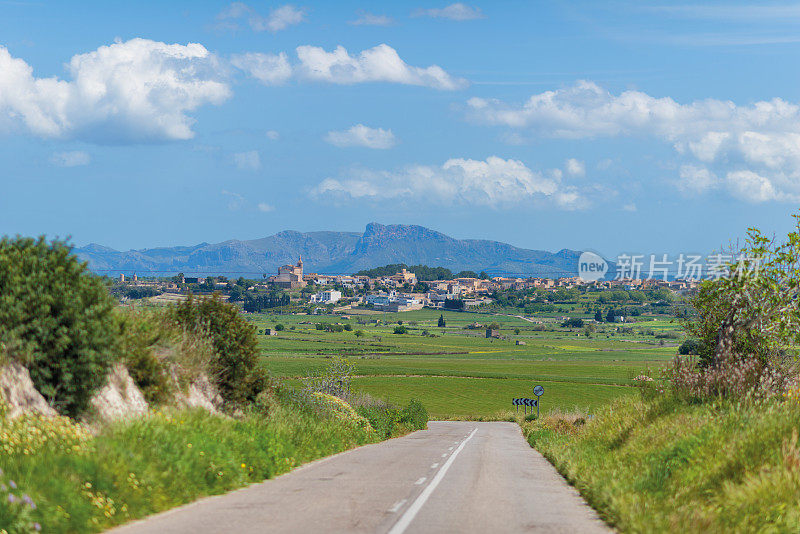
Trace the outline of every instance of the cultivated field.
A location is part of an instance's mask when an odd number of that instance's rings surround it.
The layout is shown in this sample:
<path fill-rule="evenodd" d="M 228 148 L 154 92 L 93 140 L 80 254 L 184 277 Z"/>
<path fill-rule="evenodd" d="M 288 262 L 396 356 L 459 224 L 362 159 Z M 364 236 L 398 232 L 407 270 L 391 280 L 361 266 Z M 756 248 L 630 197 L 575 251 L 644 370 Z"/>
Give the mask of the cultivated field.
<path fill-rule="evenodd" d="M 642 316 L 632 332 L 619 333 L 615 324 L 598 325 L 601 330 L 587 337 L 582 329 L 560 328 L 561 316 L 548 315 L 517 317 L 520 312 L 496 313 L 443 312 L 447 327 L 436 327 L 441 312 L 427 309 L 413 312 L 354 314 L 348 316 L 251 315 L 260 330 L 283 325 L 277 336 L 258 335 L 264 364 L 276 376 L 300 385 L 300 378 L 325 367 L 333 355 L 346 355 L 356 367 L 355 388 L 397 403 L 416 397 L 423 402 L 433 417 L 489 417 L 512 409 L 511 398 L 531 396 L 534 384 L 543 384 L 542 410 L 591 409 L 616 397 L 632 393 L 633 377 L 643 372 L 656 371 L 675 353 L 678 340 L 672 338 L 662 346 L 653 334 L 678 330 L 680 322 Z M 502 339 L 486 339 L 484 328 L 467 329 L 474 321 L 482 324 L 499 323 Z M 319 330 L 316 324 L 333 325 L 338 324 L 351 329 L 340 332 Z M 399 320 L 409 331 L 404 334 L 394 334 Z M 574 311 L 570 316 L 582 316 Z"/>

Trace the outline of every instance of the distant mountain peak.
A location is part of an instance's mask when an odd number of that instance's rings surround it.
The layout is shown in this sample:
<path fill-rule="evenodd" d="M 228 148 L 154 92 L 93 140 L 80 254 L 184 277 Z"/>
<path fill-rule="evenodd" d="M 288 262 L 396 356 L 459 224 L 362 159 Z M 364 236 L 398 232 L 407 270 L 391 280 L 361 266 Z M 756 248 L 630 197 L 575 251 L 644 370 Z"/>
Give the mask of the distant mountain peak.
<path fill-rule="evenodd" d="M 202 244 L 190 247 L 166 247 L 121 252 L 95 244 L 76 249 L 76 253 L 95 271 L 112 273 L 136 271 L 140 275 L 150 272 L 157 275 L 181 272 L 203 274 L 225 273 L 229 276 L 234 274 L 254 277 L 275 272 L 280 265 L 294 263 L 301 254 L 308 272 L 344 274 L 393 263 L 422 264 L 449 268 L 454 271 L 467 270 L 522 276 L 574 276 L 579 252 L 563 249 L 556 253 L 518 248 L 503 242 L 487 240 L 460 240 L 423 226 L 369 222 L 362 233 L 326 231 L 308 232 L 284 230 L 264 238 L 246 241 L 233 239 L 217 244 Z"/>

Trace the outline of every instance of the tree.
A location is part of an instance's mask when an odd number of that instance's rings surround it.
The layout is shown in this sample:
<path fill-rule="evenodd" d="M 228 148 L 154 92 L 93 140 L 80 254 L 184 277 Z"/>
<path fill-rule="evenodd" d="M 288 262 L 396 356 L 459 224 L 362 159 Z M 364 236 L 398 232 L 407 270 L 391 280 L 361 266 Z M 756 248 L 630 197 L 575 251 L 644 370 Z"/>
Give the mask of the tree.
<path fill-rule="evenodd" d="M 354 331 L 354 335 L 358 338 L 364 336 L 364 331 L 359 329 Z"/>
<path fill-rule="evenodd" d="M 437 326 L 441 328 L 443 328 L 446 326 L 446 322 L 443 316 L 443 314 L 440 314 L 440 317 L 439 317 Z"/>
<path fill-rule="evenodd" d="M 795 214 L 795 227 L 782 244 L 753 228 L 749 229 L 745 245 L 738 253 L 739 261 L 731 262 L 721 268 L 724 276 L 716 280 L 705 281 L 691 302 L 697 313 L 697 319 L 688 323 L 687 330 L 701 342 L 698 351 L 703 365 L 714 366 L 732 358 L 753 357 L 765 362 L 774 356 L 784 353 L 800 341 L 800 308 L 797 303 L 800 296 L 800 214 Z"/>
<path fill-rule="evenodd" d="M 598 308 L 595 312 L 594 319 L 596 322 L 601 323 L 603 322 L 603 316 L 601 310 Z"/>
<path fill-rule="evenodd" d="M 212 371 L 223 399 L 235 406 L 254 400 L 257 394 L 265 388 L 267 377 L 259 363 L 259 352 L 257 346 L 256 327 L 244 318 L 236 306 L 223 301 L 217 296 L 198 299 L 190 294 L 187 300 L 176 305 L 172 311 L 174 319 L 181 325 L 199 335 L 210 335 L 217 357 L 212 364 Z"/>
<path fill-rule="evenodd" d="M 101 280 L 88 272 L 85 263 L 79 261 L 65 241 L 16 237 L 0 239 L 0 340 L 11 357 L 20 361 L 27 366 L 36 389 L 62 414 L 75 415 L 85 409 L 92 394 L 103 385 L 108 369 L 116 357 L 117 340 L 113 312 L 115 304 Z"/>
<path fill-rule="evenodd" d="M 610 308 L 607 313 L 606 318 L 607 322 L 614 322 L 616 316 L 616 312 L 614 308 Z"/>
<path fill-rule="evenodd" d="M 279 323 L 275 325 L 275 330 L 277 331 L 281 331 L 285 330 L 285 326 L 282 324 Z"/>
<path fill-rule="evenodd" d="M 515 328 L 514 333 L 515 331 L 515 335 L 519 335 L 521 331 L 519 328 Z"/>
<path fill-rule="evenodd" d="M 400 325 L 400 326 L 395 327 L 393 333 L 396 334 L 405 334 L 408 332 L 408 328 L 405 326 Z"/>
<path fill-rule="evenodd" d="M 484 271 L 481 271 L 479 277 L 479 278 L 483 280 L 487 280 L 489 279 L 489 275 Z"/>

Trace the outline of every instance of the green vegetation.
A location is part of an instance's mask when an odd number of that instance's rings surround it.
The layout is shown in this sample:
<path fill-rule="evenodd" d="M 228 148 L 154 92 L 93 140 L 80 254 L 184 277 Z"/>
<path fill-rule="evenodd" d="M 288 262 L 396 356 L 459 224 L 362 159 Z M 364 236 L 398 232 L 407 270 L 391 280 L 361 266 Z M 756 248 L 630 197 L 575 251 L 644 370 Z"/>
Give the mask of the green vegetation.
<path fill-rule="evenodd" d="M 415 274 L 419 281 L 446 280 L 450 280 L 454 278 L 477 278 L 480 276 L 473 271 L 462 271 L 455 274 L 449 269 L 442 267 L 431 267 L 424 265 L 414 265 L 410 266 L 400 263 L 398 264 L 389 264 L 385 266 L 362 270 L 354 274 L 357 276 L 367 276 L 371 278 L 375 278 L 391 276 L 400 272 L 404 269 Z M 480 274 L 485 275 L 485 273 Z"/>
<path fill-rule="evenodd" d="M 74 415 L 83 410 L 91 394 L 100 387 L 107 371 L 117 355 L 113 313 L 114 302 L 101 280 L 89 274 L 84 264 L 78 261 L 65 242 L 56 240 L 49 243 L 43 239 L 18 238 L 0 238 L 0 338 L 8 355 L 25 363 L 38 390 L 59 412 Z"/>
<path fill-rule="evenodd" d="M 672 532 L 677 528 L 691 532 L 796 532 L 800 530 L 800 391 L 797 354 L 799 315 L 797 304 L 800 282 L 800 216 L 795 229 L 782 244 L 753 229 L 738 259 L 721 268 L 722 279 L 705 282 L 691 301 L 697 315 L 686 327 L 695 336 L 682 344 L 678 352 L 697 356 L 676 357 L 660 379 L 638 376 L 642 398 L 627 397 L 601 409 L 591 418 L 581 413 L 551 414 L 542 420 L 522 425 L 530 443 L 545 454 L 607 520 L 622 531 L 643 532 Z"/>
<path fill-rule="evenodd" d="M 116 308 L 101 279 L 89 274 L 64 242 L 20 239 L 0 241 L 0 363 L 10 360 L 28 367 L 37 387 L 67 416 L 50 417 L 26 414 L 11 420 L 4 400 L 0 398 L 0 533 L 99 531 L 126 521 L 286 472 L 300 463 L 352 447 L 427 427 L 427 411 L 418 401 L 409 401 L 402 407 L 349 391 L 350 366 L 344 358 L 320 374 L 317 384 L 337 384 L 338 393 L 310 387 L 301 390 L 270 380 L 259 360 L 257 329 L 237 308 L 215 296 L 189 299 L 170 308 Z M 112 422 L 88 407 L 92 396 L 104 383 L 110 368 L 122 363 L 150 404 L 151 412 Z M 223 401 L 220 410 L 181 409 L 183 389 L 202 377 L 203 388 L 219 391 Z M 350 325 L 337 325 L 325 334 L 352 336 Z M 220 404 L 207 392 L 209 406 Z"/>
<path fill-rule="evenodd" d="M 800 406 L 795 402 L 745 405 L 737 402 L 724 401 L 693 405 L 668 396 L 652 401 L 627 396 L 601 409 L 587 422 L 584 415 L 556 414 L 537 422 L 523 424 L 523 429 L 531 445 L 544 454 L 612 525 L 623 532 L 674 532 L 677 525 L 685 532 L 797 532 L 800 528 L 800 451 L 797 440 L 800 423 Z"/>
<path fill-rule="evenodd" d="M 263 365 L 275 376 L 294 384 L 322 369 L 335 356 L 347 356 L 354 365 L 352 387 L 376 397 L 403 404 L 413 398 L 419 399 L 435 418 L 484 418 L 501 413 L 500 418 L 508 418 L 511 398 L 528 395 L 535 382 L 545 385 L 546 393 L 542 400 L 543 410 L 580 408 L 591 410 L 617 397 L 634 393 L 633 378 L 645 372 L 662 367 L 675 353 L 682 336 L 680 322 L 663 315 L 644 315 L 631 325 L 599 324 L 588 338 L 584 328 L 562 327 L 564 316 L 550 317 L 546 314 L 519 317 L 518 310 L 463 312 L 424 309 L 405 313 L 352 312 L 351 317 L 295 315 L 291 316 L 256 315 L 251 318 L 259 329 L 280 321 L 288 327 L 277 336 L 258 336 Z M 502 339 L 485 339 L 486 326 L 497 326 Z M 579 304 L 567 317 L 584 318 L 583 305 Z M 661 345 L 658 336 L 668 334 L 675 337 Z M 405 335 L 394 335 L 395 328 L 404 327 Z M 347 332 L 345 327 L 351 325 L 355 332 Z"/>
<path fill-rule="evenodd" d="M 0 486 L 0 524 L 10 533 L 28 533 L 37 522 L 45 532 L 75 532 L 100 531 L 111 526 L 192 501 L 205 495 L 217 494 L 284 473 L 307 461 L 381 439 L 370 426 L 360 426 L 321 408 L 311 408 L 292 400 L 291 392 L 277 389 L 261 396 L 245 415 L 234 419 L 199 410 L 187 411 L 168 410 L 104 427 L 96 437 L 66 418 L 45 418 L 30 416 L 8 421 L 0 417 L 0 447 L 2 451 Z"/>

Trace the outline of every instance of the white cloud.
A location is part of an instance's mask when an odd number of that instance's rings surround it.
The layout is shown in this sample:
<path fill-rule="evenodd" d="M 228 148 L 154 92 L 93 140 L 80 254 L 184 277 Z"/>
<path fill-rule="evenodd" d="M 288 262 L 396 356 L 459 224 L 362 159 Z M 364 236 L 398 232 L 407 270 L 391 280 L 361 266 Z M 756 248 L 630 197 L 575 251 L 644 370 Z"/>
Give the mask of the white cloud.
<path fill-rule="evenodd" d="M 320 47 L 307 45 L 296 47 L 298 62 L 293 65 L 284 53 L 276 54 L 251 53 L 234 55 L 230 60 L 233 66 L 257 79 L 265 85 L 276 85 L 284 83 L 291 78 L 304 81 L 325 82 L 337 84 L 349 84 L 373 82 L 383 82 L 432 87 L 437 89 L 450 90 L 465 88 L 468 84 L 467 80 L 453 77 L 438 66 L 420 67 L 410 66 L 401 59 L 396 50 L 385 44 L 365 50 L 352 57 L 342 45 L 329 53 Z"/>
<path fill-rule="evenodd" d="M 221 193 L 224 196 L 228 198 L 227 208 L 232 211 L 236 211 L 242 209 L 245 205 L 246 202 L 244 197 L 238 193 L 232 192 L 226 190 L 222 190 Z"/>
<path fill-rule="evenodd" d="M 239 170 L 248 171 L 258 171 L 261 167 L 261 160 L 258 151 L 249 151 L 245 152 L 236 153 L 233 155 L 234 163 Z"/>
<path fill-rule="evenodd" d="M 788 195 L 777 191 L 769 179 L 756 173 L 747 170 L 731 172 L 727 174 L 726 179 L 730 190 L 738 197 L 751 202 L 763 202 L 773 200 L 788 200 L 797 201 L 800 196 L 796 195 Z"/>
<path fill-rule="evenodd" d="M 436 18 L 445 18 L 457 21 L 464 21 L 484 18 L 480 8 L 468 6 L 462 3 L 455 3 L 442 8 L 424 9 L 420 9 L 414 12 L 412 16 L 424 16 Z"/>
<path fill-rule="evenodd" d="M 719 180 L 716 175 L 707 168 L 690 165 L 682 165 L 679 173 L 680 179 L 676 185 L 682 191 L 688 193 L 701 193 L 718 186 Z"/>
<path fill-rule="evenodd" d="M 224 9 L 217 15 L 218 27 L 224 29 L 238 29 L 237 20 L 246 19 L 252 30 L 259 32 L 267 30 L 274 33 L 305 21 L 305 10 L 296 8 L 291 5 L 284 5 L 272 10 L 268 16 L 263 16 L 259 14 L 251 7 L 241 2 L 234 2 Z"/>
<path fill-rule="evenodd" d="M 66 151 L 64 152 L 58 152 L 53 154 L 51 158 L 52 163 L 58 166 L 65 167 L 69 167 L 84 166 L 90 164 L 91 158 L 89 154 L 83 151 Z"/>
<path fill-rule="evenodd" d="M 484 160 L 478 160 L 457 158 L 447 160 L 442 166 L 414 165 L 396 172 L 363 170 L 353 172 L 350 177 L 342 179 L 327 178 L 310 191 L 315 198 L 330 197 L 348 199 L 425 201 L 435 204 L 457 204 L 495 207 L 541 201 L 548 201 L 563 209 L 580 209 L 590 204 L 583 194 L 573 187 L 563 187 L 558 180 L 528 168 L 520 161 L 492 156 Z"/>
<path fill-rule="evenodd" d="M 270 212 L 274 211 L 275 207 L 271 205 L 263 202 L 259 203 L 258 203 L 257 207 L 259 211 L 264 212 Z"/>
<path fill-rule="evenodd" d="M 358 56 L 351 56 L 345 48 L 341 46 L 330 52 L 316 46 L 301 46 L 296 49 L 300 63 L 297 67 L 300 77 L 308 80 L 342 84 L 350 84 L 368 82 L 387 82 L 431 87 L 438 89 L 451 90 L 463 88 L 469 84 L 466 80 L 451 76 L 440 67 L 435 65 L 423 68 L 408 65 L 399 56 L 395 49 L 385 44 L 362 51 Z"/>
<path fill-rule="evenodd" d="M 583 162 L 573 158 L 571 158 L 566 161 L 565 165 L 565 169 L 568 174 L 575 177 L 581 177 L 585 176 L 585 165 Z"/>
<path fill-rule="evenodd" d="M 573 139 L 628 136 L 652 137 L 671 144 L 680 156 L 695 159 L 706 167 L 713 166 L 724 174 L 733 194 L 749 194 L 758 201 L 786 199 L 800 195 L 800 106 L 777 98 L 742 106 L 726 101 L 708 99 L 682 104 L 670 98 L 657 98 L 639 91 L 627 91 L 615 96 L 592 82 L 582 81 L 573 86 L 533 95 L 521 105 L 509 105 L 501 101 L 473 98 L 467 101 L 471 116 L 481 122 L 526 130 L 530 134 L 542 137 Z M 685 190 L 710 187 L 712 174 L 703 177 L 686 169 L 677 185 Z"/>
<path fill-rule="evenodd" d="M 622 206 L 622 210 L 625 211 L 630 212 L 634 212 L 638 211 L 638 209 L 635 203 L 630 203 Z"/>
<path fill-rule="evenodd" d="M 133 39 L 101 47 L 92 52 L 73 56 L 67 66 L 72 81 L 34 77 L 32 68 L 24 60 L 12 57 L 6 48 L 0 46 L 0 129 L 24 128 L 37 136 L 55 138 L 74 138 L 100 142 L 151 141 L 185 139 L 193 137 L 192 125 L 194 121 L 186 114 L 206 104 L 220 104 L 232 95 L 229 86 L 221 77 L 218 60 L 200 44 L 169 44 L 143 39 Z"/>
<path fill-rule="evenodd" d="M 339 147 L 349 147 L 358 146 L 376 149 L 387 149 L 393 147 L 396 143 L 395 137 L 391 130 L 386 130 L 379 128 L 371 128 L 362 124 L 358 124 L 345 131 L 331 131 L 326 135 L 325 140 L 329 143 Z"/>
<path fill-rule="evenodd" d="M 388 26 L 393 24 L 393 20 L 389 17 L 385 15 L 377 15 L 366 12 L 362 12 L 356 20 L 349 21 L 348 24 L 357 26 L 361 25 L 384 26 Z"/>
<path fill-rule="evenodd" d="M 280 133 L 275 130 L 268 130 L 266 133 L 266 137 L 269 139 L 274 141 L 279 139 L 280 137 Z"/>
<path fill-rule="evenodd" d="M 292 75 L 292 68 L 285 53 L 275 54 L 253 53 L 247 53 L 233 55 L 230 60 L 232 65 L 250 75 L 266 85 L 278 85 L 287 81 Z"/>

